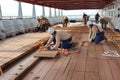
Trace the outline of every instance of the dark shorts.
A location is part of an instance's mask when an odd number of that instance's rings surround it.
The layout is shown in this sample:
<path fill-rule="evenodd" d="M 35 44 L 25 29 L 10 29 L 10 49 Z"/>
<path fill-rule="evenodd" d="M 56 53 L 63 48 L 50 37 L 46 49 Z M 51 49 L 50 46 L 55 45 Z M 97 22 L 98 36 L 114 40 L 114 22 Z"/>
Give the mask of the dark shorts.
<path fill-rule="evenodd" d="M 97 34 L 95 38 L 94 42 L 97 44 L 104 40 L 105 39 L 104 32 L 101 32 L 97 33 Z"/>
<path fill-rule="evenodd" d="M 71 37 L 67 39 L 62 41 L 62 48 L 66 49 L 70 49 L 72 46 L 72 37 Z"/>
<path fill-rule="evenodd" d="M 65 40 L 62 40 L 62 44 L 58 47 L 60 48 L 69 49 L 72 47 L 72 42 L 71 44 L 72 40 L 72 37 L 69 38 Z M 53 41 L 54 43 L 55 44 L 56 44 L 56 40 L 55 37 Z"/>

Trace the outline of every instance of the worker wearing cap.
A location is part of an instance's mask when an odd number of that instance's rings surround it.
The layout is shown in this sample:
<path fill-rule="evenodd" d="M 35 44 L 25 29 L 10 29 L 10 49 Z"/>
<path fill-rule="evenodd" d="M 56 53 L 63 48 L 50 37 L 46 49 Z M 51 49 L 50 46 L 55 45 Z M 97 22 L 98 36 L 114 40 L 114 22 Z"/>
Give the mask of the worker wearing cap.
<path fill-rule="evenodd" d="M 104 40 L 105 38 L 103 29 L 95 24 L 94 24 L 90 21 L 88 21 L 87 24 L 89 28 L 89 37 L 88 38 L 89 42 L 95 42 L 97 44 Z"/>
<path fill-rule="evenodd" d="M 72 46 L 72 38 L 70 34 L 65 31 L 54 31 L 56 30 L 52 27 L 50 27 L 47 32 L 49 32 L 47 33 L 51 35 L 51 36 L 48 41 L 46 45 L 44 46 L 47 47 L 49 50 L 53 50 L 59 48 L 60 47 L 60 43 L 62 43 L 61 46 L 61 48 L 66 49 L 70 49 Z M 50 48 L 50 46 L 51 42 L 54 42 L 55 45 L 54 46 Z M 49 48 L 48 48 L 48 47 L 49 47 Z"/>

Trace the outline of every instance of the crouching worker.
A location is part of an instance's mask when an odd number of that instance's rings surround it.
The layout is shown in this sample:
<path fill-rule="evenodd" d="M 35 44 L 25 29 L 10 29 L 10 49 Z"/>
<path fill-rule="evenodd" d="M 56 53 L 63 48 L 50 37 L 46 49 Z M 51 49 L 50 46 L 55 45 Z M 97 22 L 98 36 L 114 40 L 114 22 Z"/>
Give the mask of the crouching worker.
<path fill-rule="evenodd" d="M 48 41 L 46 45 L 44 46 L 49 50 L 54 50 L 60 48 L 64 50 L 63 53 L 64 51 L 68 51 L 68 48 L 69 50 L 72 46 L 72 36 L 68 33 L 65 31 L 57 31 L 52 27 L 50 27 L 47 32 L 49 32 L 47 33 L 51 35 L 51 36 Z M 54 45 L 52 48 L 50 45 L 52 41 L 54 44 Z"/>
<path fill-rule="evenodd" d="M 90 21 L 88 21 L 87 24 L 89 28 L 89 37 L 88 38 L 89 42 L 93 42 L 97 44 L 104 40 L 105 39 L 104 32 L 102 28 L 97 26 L 98 25 L 94 24 Z"/>

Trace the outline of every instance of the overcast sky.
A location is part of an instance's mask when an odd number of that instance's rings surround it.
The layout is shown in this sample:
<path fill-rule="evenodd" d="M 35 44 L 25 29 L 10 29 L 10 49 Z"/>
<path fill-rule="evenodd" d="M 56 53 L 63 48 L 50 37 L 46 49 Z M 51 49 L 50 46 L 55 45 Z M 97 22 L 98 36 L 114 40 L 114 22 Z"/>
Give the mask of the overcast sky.
<path fill-rule="evenodd" d="M 17 16 L 18 14 L 18 2 L 14 0 L 0 0 L 0 3 L 2 11 L 2 15 L 5 16 Z M 83 13 L 84 12 L 88 14 L 89 15 L 94 15 L 98 12 L 101 12 L 98 10 L 65 10 L 67 11 L 63 11 L 64 15 L 82 15 Z M 22 8 L 23 16 L 32 16 L 32 5 L 27 3 L 22 3 Z M 37 16 L 41 16 L 42 14 L 42 7 L 37 5 L 35 6 L 36 10 L 36 14 Z M 44 15 L 48 16 L 49 14 L 49 8 L 47 7 L 45 7 L 45 10 L 46 14 Z M 54 10 L 52 7 L 52 17 L 54 14 Z M 57 12 L 59 11 L 57 10 L 56 10 Z"/>

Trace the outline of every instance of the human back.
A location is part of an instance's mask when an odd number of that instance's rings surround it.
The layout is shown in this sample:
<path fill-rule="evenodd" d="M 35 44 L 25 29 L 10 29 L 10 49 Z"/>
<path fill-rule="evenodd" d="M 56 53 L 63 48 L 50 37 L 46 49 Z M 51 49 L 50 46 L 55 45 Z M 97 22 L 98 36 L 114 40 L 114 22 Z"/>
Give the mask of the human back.
<path fill-rule="evenodd" d="M 71 37 L 71 35 L 65 31 L 57 31 L 56 33 L 56 37 L 59 37 L 60 40 L 65 40 Z"/>

